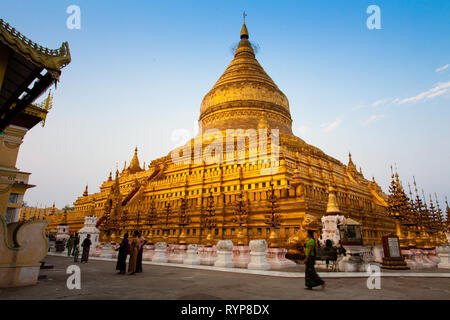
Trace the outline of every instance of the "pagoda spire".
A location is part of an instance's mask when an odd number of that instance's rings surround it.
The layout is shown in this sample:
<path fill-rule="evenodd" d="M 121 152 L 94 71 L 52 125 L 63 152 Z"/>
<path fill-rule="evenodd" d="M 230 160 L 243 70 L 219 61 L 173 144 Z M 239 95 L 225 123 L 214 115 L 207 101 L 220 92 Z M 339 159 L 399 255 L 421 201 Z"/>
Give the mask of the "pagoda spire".
<path fill-rule="evenodd" d="M 450 222 L 450 210 L 447 199 L 447 195 L 445 198 L 446 210 L 445 227 L 445 231 L 448 232 L 449 232 Z"/>
<path fill-rule="evenodd" d="M 425 194 L 424 189 L 422 189 L 423 207 L 422 216 L 423 214 L 423 220 L 426 227 L 429 228 L 431 220 L 430 213 L 426 200 L 426 198 Z"/>
<path fill-rule="evenodd" d="M 430 213 L 431 227 L 436 228 L 438 224 L 438 220 L 436 208 L 432 199 L 432 195 L 430 194 L 429 193 L 430 204 L 429 211 Z"/>
<path fill-rule="evenodd" d="M 249 39 L 249 35 L 245 22 L 245 18 L 247 15 L 244 11 L 243 15 L 243 19 L 244 19 L 242 30 L 241 28 L 241 33 L 240 38 L 243 39 Z"/>
<path fill-rule="evenodd" d="M 350 151 L 349 154 L 349 159 L 347 167 L 349 171 L 353 173 L 357 173 L 357 171 L 356 166 L 352 160 L 352 156 Z"/>
<path fill-rule="evenodd" d="M 86 185 L 83 195 L 84 196 L 88 196 L 88 185 Z"/>
<path fill-rule="evenodd" d="M 444 219 L 442 210 L 440 207 L 436 192 L 433 194 L 435 195 L 436 207 L 436 215 L 438 226 L 441 230 L 445 228 L 443 228 L 444 224 Z"/>
<path fill-rule="evenodd" d="M 414 187 L 415 191 L 415 196 L 414 207 L 415 209 L 417 214 L 418 224 L 423 227 L 424 221 L 425 223 L 424 216 L 425 212 L 424 210 L 423 203 L 419 195 L 418 189 L 417 188 L 417 184 L 415 180 L 415 177 L 413 176 Z"/>
<path fill-rule="evenodd" d="M 140 166 L 138 158 L 138 150 L 137 146 L 136 146 L 134 154 L 129 167 L 130 173 L 134 173 L 137 172 L 142 171 L 141 167 Z"/>
<path fill-rule="evenodd" d="M 107 181 L 112 181 L 112 171 L 111 173 L 110 171 L 109 176 Z"/>
<path fill-rule="evenodd" d="M 388 197 L 389 211 L 389 215 L 406 222 L 407 221 L 411 220 L 412 216 L 410 199 L 407 196 L 400 182 L 399 178 L 398 173 L 392 174 L 392 180 L 389 189 L 390 193 Z"/>

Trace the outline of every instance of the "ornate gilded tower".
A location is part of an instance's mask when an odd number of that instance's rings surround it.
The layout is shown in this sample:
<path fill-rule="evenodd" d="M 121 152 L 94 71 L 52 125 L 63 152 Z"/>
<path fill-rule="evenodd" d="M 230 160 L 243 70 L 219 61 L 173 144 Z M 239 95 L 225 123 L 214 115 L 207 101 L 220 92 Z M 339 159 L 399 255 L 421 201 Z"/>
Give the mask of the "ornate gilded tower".
<path fill-rule="evenodd" d="M 151 162 L 148 167 L 140 168 L 136 147 L 132 160 L 115 180 L 107 179 L 100 187 L 100 192 L 77 198 L 74 216 L 85 216 L 91 203 L 96 203 L 97 216 L 105 215 L 113 208 L 122 213 L 121 232 L 130 231 L 136 223 L 131 215 L 125 216 L 136 204 L 143 208 L 142 214 L 154 213 L 155 219 L 144 228 L 144 234 L 149 231 L 155 241 L 166 240 L 170 243 L 178 242 L 181 230 L 178 217 L 172 215 L 163 219 L 165 210 L 168 206 L 179 213 L 183 203 L 189 207 L 190 221 L 183 229 L 186 243 L 206 243 L 212 239 L 228 239 L 240 244 L 255 239 L 267 239 L 275 233 L 281 246 L 293 237 L 305 233 L 307 228 L 320 229 L 320 218 L 326 214 L 328 201 L 330 196 L 341 214 L 362 223 L 364 227 L 364 242 L 370 244 L 381 241 L 382 234 L 395 231 L 395 220 L 386 216 L 387 197 L 376 182 L 366 180 L 360 168 L 358 172 L 350 154 L 348 166 L 292 134 L 292 121 L 288 99 L 264 70 L 255 57 L 255 53 L 249 40 L 249 33 L 244 21 L 234 58 L 201 103 L 199 122 L 200 128 L 198 135 L 186 144 Z M 221 135 L 232 129 L 254 130 L 260 142 L 264 128 L 271 132 L 270 142 L 271 146 L 275 144 L 272 139 L 273 131 L 279 130 L 276 141 L 279 157 L 274 160 L 261 157 L 261 148 L 250 142 L 245 144 L 243 150 L 236 146 L 234 150 L 214 149 L 214 155 L 227 162 L 207 162 L 204 156 L 209 145 L 207 137 L 213 129 Z M 266 223 L 270 199 L 277 199 L 277 213 L 280 217 L 279 222 L 273 226 Z M 246 202 L 246 221 L 237 226 L 235 217 L 236 205 L 241 196 Z M 207 226 L 203 223 L 208 210 L 214 207 L 214 223 Z M 204 148 L 202 152 L 196 152 L 195 146 L 198 142 Z M 176 153 L 183 161 L 175 162 L 172 154 Z M 235 156 L 243 151 L 243 161 L 239 161 Z M 184 148 L 193 144 L 195 149 Z M 73 218 L 73 224 L 79 223 Z"/>

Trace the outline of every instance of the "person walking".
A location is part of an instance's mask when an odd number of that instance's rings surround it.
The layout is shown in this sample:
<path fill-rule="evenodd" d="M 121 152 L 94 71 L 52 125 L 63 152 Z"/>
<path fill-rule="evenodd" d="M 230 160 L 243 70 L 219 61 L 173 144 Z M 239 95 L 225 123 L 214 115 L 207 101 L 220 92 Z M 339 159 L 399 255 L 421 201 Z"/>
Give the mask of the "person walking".
<path fill-rule="evenodd" d="M 128 267 L 128 271 L 130 275 L 134 275 L 136 272 L 137 254 L 138 256 L 137 236 L 138 234 L 136 230 L 133 234 L 133 237 L 130 244 L 130 255 Z"/>
<path fill-rule="evenodd" d="M 78 252 L 79 250 L 80 238 L 78 233 L 76 233 L 75 236 L 74 244 L 72 254 L 73 257 L 75 255 L 75 251 L 78 247 Z"/>
<path fill-rule="evenodd" d="M 309 239 L 306 244 L 306 249 L 305 254 L 306 256 L 304 261 L 305 263 L 305 289 L 312 290 L 312 288 L 321 285 L 323 290 L 326 286 L 325 283 L 319 276 L 315 270 L 316 246 L 316 242 L 314 238 L 314 230 L 308 230 L 308 235 Z"/>
<path fill-rule="evenodd" d="M 82 257 L 81 258 L 81 263 L 85 262 L 86 263 L 88 262 L 90 247 L 92 243 L 90 239 L 90 234 L 88 234 L 86 238 L 84 240 L 81 246 L 83 247 Z"/>
<path fill-rule="evenodd" d="M 76 233 L 75 238 L 73 250 L 72 254 L 74 257 L 74 262 L 78 262 L 79 254 L 79 248 L 80 238 L 78 234 L 79 233 Z"/>
<path fill-rule="evenodd" d="M 75 239 L 73 235 L 70 235 L 70 236 L 67 243 L 67 256 L 71 256 L 72 252 L 73 252 L 73 248 L 75 243 Z"/>
<path fill-rule="evenodd" d="M 142 268 L 143 249 L 143 247 L 147 242 L 145 238 L 143 237 L 141 232 L 138 232 L 138 237 L 137 244 L 138 250 L 136 266 L 136 273 L 140 273 L 143 271 Z"/>
<path fill-rule="evenodd" d="M 120 271 L 116 274 L 125 274 L 126 272 L 126 259 L 129 251 L 130 243 L 128 239 L 128 233 L 125 233 L 124 238 L 121 243 L 119 247 L 120 248 L 115 249 L 118 251 L 118 257 L 116 266 L 116 270 Z"/>

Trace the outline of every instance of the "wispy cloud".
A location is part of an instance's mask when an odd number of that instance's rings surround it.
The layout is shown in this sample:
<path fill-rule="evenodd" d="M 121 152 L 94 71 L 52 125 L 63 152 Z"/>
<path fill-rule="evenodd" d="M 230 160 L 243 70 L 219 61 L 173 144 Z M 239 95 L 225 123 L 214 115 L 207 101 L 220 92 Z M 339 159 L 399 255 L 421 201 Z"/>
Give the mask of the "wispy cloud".
<path fill-rule="evenodd" d="M 367 119 L 361 122 L 362 127 L 363 126 L 366 126 L 383 118 L 384 118 L 384 116 L 383 114 L 379 114 L 377 115 L 373 115 Z"/>
<path fill-rule="evenodd" d="M 297 136 L 303 137 L 307 136 L 310 130 L 311 129 L 307 126 L 302 125 L 297 127 L 294 130 Z"/>
<path fill-rule="evenodd" d="M 355 106 L 352 108 L 352 111 L 355 111 L 363 108 L 366 106 L 363 104 L 359 104 Z"/>
<path fill-rule="evenodd" d="M 329 124 L 322 124 L 321 126 L 326 133 L 330 132 L 337 128 L 341 123 L 343 119 L 340 117 L 333 122 Z"/>
<path fill-rule="evenodd" d="M 450 86 L 450 81 L 442 83 L 440 83 L 436 84 L 432 89 L 420 93 L 415 96 L 407 98 L 401 99 L 396 99 L 392 102 L 402 104 L 410 102 L 418 102 L 418 101 L 431 99 L 449 92 Z"/>
<path fill-rule="evenodd" d="M 436 69 L 435 68 L 435 72 L 440 72 L 445 70 L 449 68 L 450 64 L 447 64 L 443 66 Z"/>
<path fill-rule="evenodd" d="M 374 102 L 372 104 L 373 107 L 379 107 L 379 106 L 387 104 L 391 99 L 387 98 L 383 99 L 381 99 Z"/>

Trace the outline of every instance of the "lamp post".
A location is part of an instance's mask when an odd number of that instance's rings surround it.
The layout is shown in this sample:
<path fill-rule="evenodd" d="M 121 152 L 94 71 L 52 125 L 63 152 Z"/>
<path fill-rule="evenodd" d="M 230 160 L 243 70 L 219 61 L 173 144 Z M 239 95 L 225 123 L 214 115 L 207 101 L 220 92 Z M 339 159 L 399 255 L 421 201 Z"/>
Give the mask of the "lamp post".
<path fill-rule="evenodd" d="M 202 226 L 202 230 L 204 229 L 208 229 L 208 234 L 206 240 L 206 245 L 207 247 L 211 247 L 213 245 L 213 241 L 212 228 L 216 227 L 216 219 L 215 214 L 214 199 L 212 195 L 210 190 L 209 196 L 207 198 L 207 203 L 205 211 L 208 213 L 203 217 Z"/>
<path fill-rule="evenodd" d="M 171 215 L 172 211 L 171 205 L 170 202 L 167 202 L 165 206 L 165 213 L 162 213 L 166 215 L 165 220 L 165 227 L 161 230 L 163 230 L 163 238 L 167 244 L 168 241 L 170 229 L 168 228 L 169 220 L 169 216 Z"/>
<path fill-rule="evenodd" d="M 153 231 L 152 227 L 157 223 L 157 218 L 158 218 L 156 210 L 156 208 L 154 200 L 153 199 L 150 205 L 149 211 L 147 215 L 147 219 L 146 224 L 151 228 L 149 229 L 148 242 L 149 244 L 153 244 Z"/>
<path fill-rule="evenodd" d="M 270 211 L 270 214 L 265 215 L 265 224 L 269 225 L 271 229 L 271 233 L 269 239 L 269 247 L 274 248 L 278 247 L 278 241 L 276 233 L 276 228 L 280 226 L 282 220 L 280 214 L 276 214 L 275 212 L 279 206 L 277 203 L 279 199 L 275 195 L 273 182 L 270 183 L 271 188 L 268 194 L 267 201 L 269 202 L 268 207 Z"/>
<path fill-rule="evenodd" d="M 186 243 L 185 238 L 186 238 L 185 229 L 184 229 L 186 225 L 190 224 L 191 220 L 189 216 L 185 213 L 188 208 L 187 199 L 183 197 L 181 200 L 180 209 L 179 220 L 178 224 L 180 228 L 180 232 L 178 244 L 184 244 Z"/>
<path fill-rule="evenodd" d="M 140 231 L 141 227 L 141 217 L 142 205 L 142 201 L 140 200 L 139 199 L 138 203 L 131 208 L 133 212 L 133 214 L 130 218 L 136 219 L 136 222 L 131 225 L 136 231 Z"/>
<path fill-rule="evenodd" d="M 234 217 L 232 219 L 233 223 L 237 224 L 239 227 L 237 237 L 237 245 L 239 246 L 243 246 L 244 244 L 244 240 L 243 242 L 244 236 L 242 230 L 242 225 L 247 224 L 248 224 L 248 210 L 246 206 L 246 204 L 243 198 L 242 189 L 238 196 L 238 198 L 235 204 L 236 209 L 233 213 Z"/>

